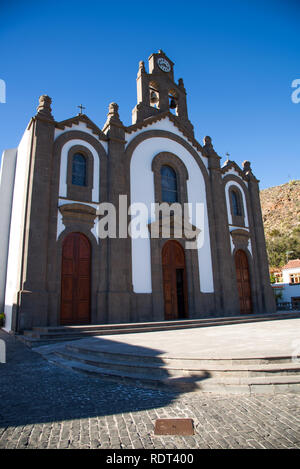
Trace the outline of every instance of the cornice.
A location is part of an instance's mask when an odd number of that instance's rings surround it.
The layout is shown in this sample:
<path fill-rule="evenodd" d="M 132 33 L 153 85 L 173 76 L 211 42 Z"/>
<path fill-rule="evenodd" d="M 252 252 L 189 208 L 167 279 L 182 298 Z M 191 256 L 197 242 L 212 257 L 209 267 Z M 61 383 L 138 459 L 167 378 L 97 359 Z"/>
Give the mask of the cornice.
<path fill-rule="evenodd" d="M 178 121 L 178 120 L 170 111 L 166 111 L 153 116 L 152 116 L 142 121 L 132 125 L 125 128 L 126 133 L 131 133 L 144 128 L 157 122 L 162 120 L 168 116 L 169 119 L 196 149 L 203 154 L 202 152 L 203 148 L 195 138 L 190 135 Z"/>
<path fill-rule="evenodd" d="M 72 127 L 72 125 L 79 125 L 80 121 L 86 124 L 87 128 L 91 129 L 93 133 L 94 134 L 98 136 L 100 140 L 108 141 L 108 138 L 101 129 L 88 118 L 85 114 L 81 114 L 60 122 L 55 122 L 55 127 L 59 129 L 63 130 L 67 127 Z"/>
<path fill-rule="evenodd" d="M 224 165 L 221 169 L 221 173 L 224 174 L 226 174 L 230 169 L 234 169 L 239 175 L 243 180 L 248 181 L 248 179 L 247 177 L 242 170 L 235 161 L 227 160 Z"/>

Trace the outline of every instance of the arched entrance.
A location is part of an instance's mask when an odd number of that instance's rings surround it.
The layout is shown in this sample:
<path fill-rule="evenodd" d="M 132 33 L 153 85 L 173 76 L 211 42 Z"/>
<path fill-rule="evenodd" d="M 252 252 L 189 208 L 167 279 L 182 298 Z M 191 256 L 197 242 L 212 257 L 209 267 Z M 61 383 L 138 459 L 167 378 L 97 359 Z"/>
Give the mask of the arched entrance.
<path fill-rule="evenodd" d="M 242 250 L 238 250 L 235 254 L 235 265 L 236 269 L 237 283 L 240 305 L 240 314 L 247 314 L 252 313 L 252 307 L 251 290 L 250 277 L 249 266 L 247 257 L 246 253 Z"/>
<path fill-rule="evenodd" d="M 177 242 L 172 240 L 165 243 L 162 252 L 163 281 L 165 316 L 165 320 L 173 320 L 187 318 L 188 316 L 187 289 L 185 257 L 184 248 Z"/>
<path fill-rule="evenodd" d="M 82 233 L 70 233 L 65 239 L 63 243 L 62 250 L 61 288 L 61 303 L 60 320 L 61 324 L 85 324 L 90 322 L 90 302 L 91 280 L 91 248 L 89 240 Z"/>

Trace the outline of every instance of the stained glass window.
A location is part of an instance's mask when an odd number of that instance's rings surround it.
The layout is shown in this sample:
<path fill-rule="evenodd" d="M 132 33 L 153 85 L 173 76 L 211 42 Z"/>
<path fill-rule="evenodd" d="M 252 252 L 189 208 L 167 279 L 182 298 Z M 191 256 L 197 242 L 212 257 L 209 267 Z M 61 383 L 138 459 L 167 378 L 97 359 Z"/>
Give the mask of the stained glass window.
<path fill-rule="evenodd" d="M 162 202 L 174 203 L 179 201 L 178 200 L 177 179 L 175 171 L 170 167 L 168 166 L 162 166 L 161 169 L 161 182 L 162 198 Z"/>
<path fill-rule="evenodd" d="M 233 214 L 236 216 L 241 216 L 242 214 L 240 199 L 240 198 L 237 192 L 233 190 L 231 191 L 231 195 L 233 210 Z"/>
<path fill-rule="evenodd" d="M 72 184 L 75 185 L 82 186 L 86 186 L 86 158 L 82 155 L 83 154 L 77 153 L 73 155 L 72 166 Z"/>

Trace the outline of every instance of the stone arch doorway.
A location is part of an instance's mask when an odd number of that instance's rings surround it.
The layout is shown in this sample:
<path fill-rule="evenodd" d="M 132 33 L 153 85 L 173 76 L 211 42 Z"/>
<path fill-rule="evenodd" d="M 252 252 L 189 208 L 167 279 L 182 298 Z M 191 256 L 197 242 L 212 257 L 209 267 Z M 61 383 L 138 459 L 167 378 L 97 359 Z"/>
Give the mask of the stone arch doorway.
<path fill-rule="evenodd" d="M 69 234 L 63 242 L 62 251 L 61 286 L 61 298 L 60 321 L 62 325 L 73 324 L 85 324 L 90 323 L 90 307 L 91 285 L 91 247 L 89 239 L 81 233 L 74 232 Z"/>
<path fill-rule="evenodd" d="M 171 240 L 166 242 L 162 250 L 163 285 L 164 297 L 165 320 L 170 320 L 183 319 L 188 317 L 187 285 L 186 274 L 185 253 L 181 245 L 177 241 Z"/>
<path fill-rule="evenodd" d="M 249 265 L 246 253 L 242 250 L 237 250 L 235 254 L 235 265 L 236 269 L 237 283 L 240 305 L 240 314 L 249 314 L 253 312 L 252 307 L 251 289 L 250 276 Z"/>

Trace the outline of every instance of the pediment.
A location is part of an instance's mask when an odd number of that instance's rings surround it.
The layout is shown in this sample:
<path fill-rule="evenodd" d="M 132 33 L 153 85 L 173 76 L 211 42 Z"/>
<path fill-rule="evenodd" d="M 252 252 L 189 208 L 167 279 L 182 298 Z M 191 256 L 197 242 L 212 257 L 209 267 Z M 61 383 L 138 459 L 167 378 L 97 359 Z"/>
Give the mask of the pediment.
<path fill-rule="evenodd" d="M 94 225 L 94 221 L 97 215 L 96 209 L 90 205 L 79 203 L 67 203 L 59 206 L 59 210 L 63 218 L 64 224 L 68 220 L 68 222 L 73 221 L 77 222 L 79 220 L 83 222 L 92 223 L 90 224 Z"/>
<path fill-rule="evenodd" d="M 237 172 L 240 177 L 245 180 L 247 179 L 244 173 L 241 168 L 240 168 L 236 162 L 229 160 L 227 160 L 221 169 L 221 171 L 224 175 L 225 174 L 230 170 L 232 169 Z"/>
<path fill-rule="evenodd" d="M 166 237 L 177 238 L 182 238 L 186 240 L 192 241 L 196 240 L 201 232 L 201 230 L 192 224 L 190 223 L 188 219 L 181 216 L 171 215 L 170 217 L 168 216 L 162 217 L 157 220 L 153 222 L 148 224 L 148 228 L 152 238 L 162 238 Z M 170 234 L 168 237 L 168 229 L 170 229 Z M 166 233 L 166 236 L 163 234 Z"/>
<path fill-rule="evenodd" d="M 78 115 L 73 117 L 69 119 L 59 122 L 56 123 L 56 127 L 64 131 L 66 127 L 68 127 L 72 128 L 73 125 L 79 125 L 80 122 L 86 124 L 87 128 L 91 129 L 93 133 L 99 137 L 99 139 L 107 141 L 107 137 L 101 129 L 90 119 L 84 114 L 80 114 Z"/>
<path fill-rule="evenodd" d="M 250 234 L 249 231 L 241 228 L 237 228 L 230 231 L 232 238 L 237 238 L 237 237 L 245 239 L 249 240 L 248 239 L 250 238 Z"/>
<path fill-rule="evenodd" d="M 189 134 L 186 130 L 180 123 L 176 116 L 174 116 L 170 111 L 164 111 L 166 112 L 161 112 L 153 116 L 147 118 L 142 121 L 125 128 L 126 133 L 130 134 L 131 133 L 140 130 L 149 126 L 164 119 L 167 119 L 173 123 L 174 125 L 182 134 L 198 151 L 202 153 L 203 148 L 196 139 Z"/>

